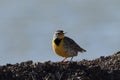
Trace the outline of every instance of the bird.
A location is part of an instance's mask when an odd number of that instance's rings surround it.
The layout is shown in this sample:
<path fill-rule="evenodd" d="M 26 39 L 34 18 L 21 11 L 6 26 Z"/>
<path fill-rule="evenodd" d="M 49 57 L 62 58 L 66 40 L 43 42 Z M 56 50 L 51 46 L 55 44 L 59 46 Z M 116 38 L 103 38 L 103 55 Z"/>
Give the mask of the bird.
<path fill-rule="evenodd" d="M 67 33 L 62 30 L 58 30 L 56 31 L 55 32 L 53 36 L 52 43 L 52 45 L 53 51 L 58 55 L 62 57 L 63 57 L 65 58 L 61 61 L 64 62 L 67 58 L 71 57 L 70 63 L 72 61 L 73 57 L 78 55 L 78 52 L 82 52 L 80 53 L 86 52 L 86 50 L 82 48 L 72 39 L 64 35 Z"/>

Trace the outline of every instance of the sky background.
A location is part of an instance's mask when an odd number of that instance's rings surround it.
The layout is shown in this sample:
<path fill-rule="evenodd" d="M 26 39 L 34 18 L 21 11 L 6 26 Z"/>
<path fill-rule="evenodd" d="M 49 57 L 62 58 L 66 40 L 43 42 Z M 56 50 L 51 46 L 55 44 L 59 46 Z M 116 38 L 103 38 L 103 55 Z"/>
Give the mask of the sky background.
<path fill-rule="evenodd" d="M 19 63 L 23 61 L 33 60 L 35 62 L 43 62 L 48 61 L 50 60 L 55 62 L 57 61 L 61 61 L 63 58 L 56 55 L 53 51 L 51 46 L 51 42 L 53 35 L 56 30 L 61 29 L 68 33 L 65 35 L 68 36 L 73 39 L 83 48 L 87 50 L 87 52 L 83 54 L 79 54 L 78 56 L 73 58 L 74 61 L 78 61 L 84 59 L 92 60 L 93 59 L 98 58 L 101 56 L 106 56 L 111 55 L 116 52 L 120 50 L 120 0 L 0 0 L 0 65 L 2 65 L 7 63 L 16 64 L 14 63 Z"/>

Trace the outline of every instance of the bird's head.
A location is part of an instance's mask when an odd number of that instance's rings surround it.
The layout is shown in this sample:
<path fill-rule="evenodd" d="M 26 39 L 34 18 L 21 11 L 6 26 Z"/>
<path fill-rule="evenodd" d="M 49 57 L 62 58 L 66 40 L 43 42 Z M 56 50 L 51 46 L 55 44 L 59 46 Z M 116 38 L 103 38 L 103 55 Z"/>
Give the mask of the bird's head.
<path fill-rule="evenodd" d="M 54 34 L 54 38 L 63 39 L 65 34 L 63 30 L 57 30 Z"/>

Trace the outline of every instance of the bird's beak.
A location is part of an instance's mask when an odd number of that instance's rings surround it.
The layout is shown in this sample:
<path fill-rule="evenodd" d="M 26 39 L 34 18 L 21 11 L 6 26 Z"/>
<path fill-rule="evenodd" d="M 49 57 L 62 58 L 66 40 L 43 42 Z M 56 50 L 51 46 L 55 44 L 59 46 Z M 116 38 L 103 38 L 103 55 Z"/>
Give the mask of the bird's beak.
<path fill-rule="evenodd" d="M 68 32 L 63 33 L 66 34 Z"/>

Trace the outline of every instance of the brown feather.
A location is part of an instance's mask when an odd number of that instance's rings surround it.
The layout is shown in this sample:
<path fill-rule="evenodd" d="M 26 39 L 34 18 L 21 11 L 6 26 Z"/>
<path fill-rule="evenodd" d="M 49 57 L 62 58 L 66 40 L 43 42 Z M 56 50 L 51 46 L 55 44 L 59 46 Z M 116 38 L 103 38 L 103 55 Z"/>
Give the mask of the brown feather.
<path fill-rule="evenodd" d="M 86 52 L 86 50 L 85 50 L 78 45 L 75 41 L 68 37 L 64 37 L 63 42 L 64 40 L 65 47 L 68 47 L 65 49 L 70 49 L 76 51 L 74 52 L 79 52 L 77 51 L 82 52 Z"/>

